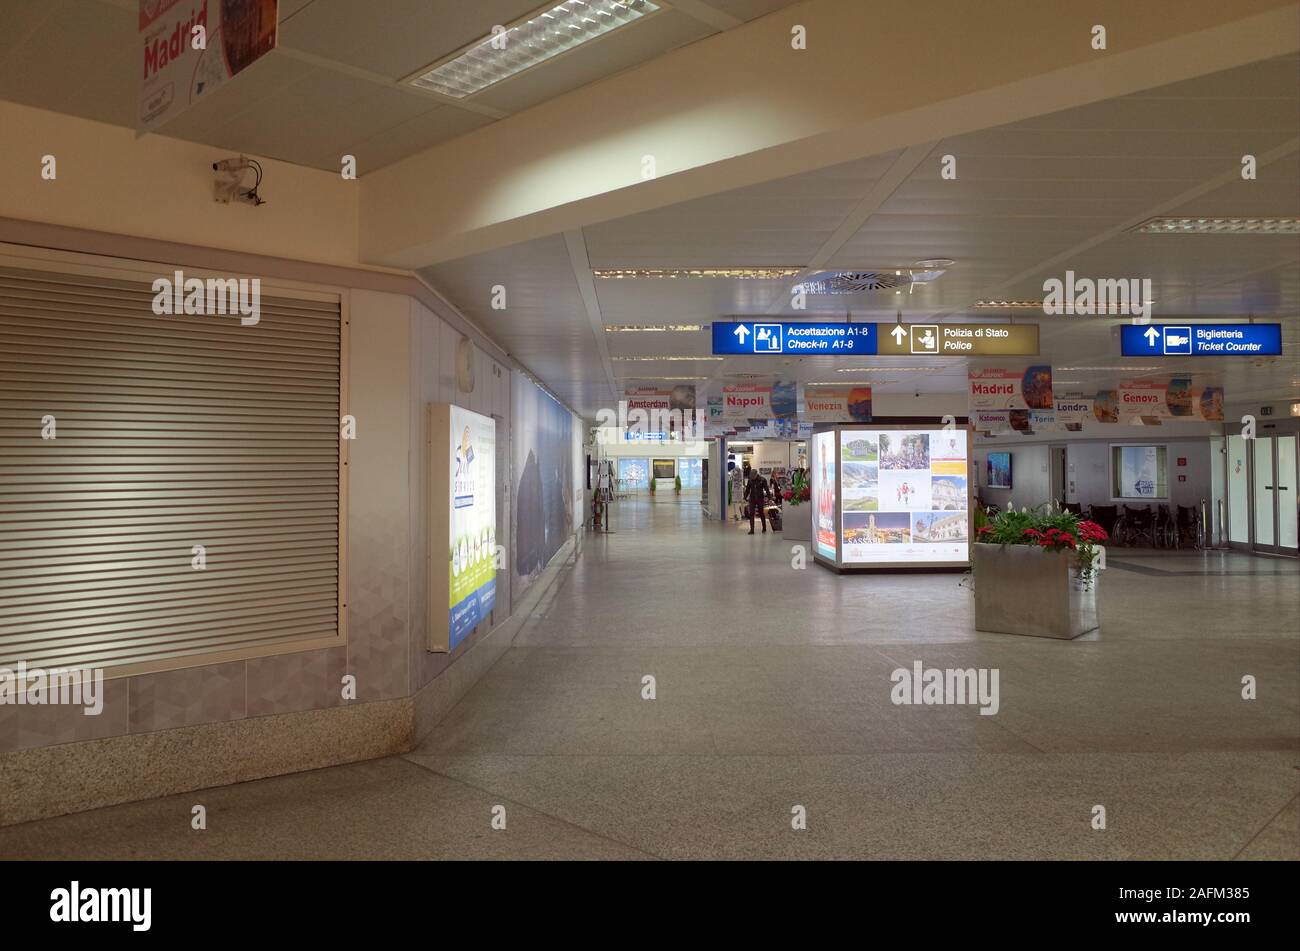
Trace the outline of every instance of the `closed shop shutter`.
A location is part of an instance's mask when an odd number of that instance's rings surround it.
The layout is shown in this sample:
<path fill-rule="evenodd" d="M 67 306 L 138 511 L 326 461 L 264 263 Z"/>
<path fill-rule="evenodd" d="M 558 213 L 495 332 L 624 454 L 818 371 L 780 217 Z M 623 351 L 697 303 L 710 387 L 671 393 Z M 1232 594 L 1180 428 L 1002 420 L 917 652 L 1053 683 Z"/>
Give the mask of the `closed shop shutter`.
<path fill-rule="evenodd" d="M 263 288 L 260 322 L 242 327 L 238 316 L 157 316 L 150 281 L 0 266 L 0 666 L 103 666 L 111 676 L 341 643 L 340 576 L 340 415 L 342 332 L 339 296 Z M 53 417 L 55 439 L 41 438 L 45 417 Z M 196 571 L 194 545 L 205 548 L 206 567 Z"/>

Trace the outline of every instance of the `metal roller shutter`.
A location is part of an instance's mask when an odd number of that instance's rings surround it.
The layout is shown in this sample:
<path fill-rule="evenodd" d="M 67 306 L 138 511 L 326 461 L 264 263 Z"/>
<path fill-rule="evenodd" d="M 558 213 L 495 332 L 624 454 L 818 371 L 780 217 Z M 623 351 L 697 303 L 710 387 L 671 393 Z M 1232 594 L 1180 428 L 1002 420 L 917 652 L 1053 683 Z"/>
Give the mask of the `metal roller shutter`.
<path fill-rule="evenodd" d="M 340 414 L 342 331 L 339 301 L 262 296 L 260 323 L 242 327 L 237 316 L 156 316 L 150 282 L 0 266 L 0 666 L 103 666 L 110 675 L 176 667 L 340 642 Z M 57 439 L 42 439 L 42 417 L 55 416 Z M 192 568 L 194 545 L 206 546 L 206 570 Z"/>

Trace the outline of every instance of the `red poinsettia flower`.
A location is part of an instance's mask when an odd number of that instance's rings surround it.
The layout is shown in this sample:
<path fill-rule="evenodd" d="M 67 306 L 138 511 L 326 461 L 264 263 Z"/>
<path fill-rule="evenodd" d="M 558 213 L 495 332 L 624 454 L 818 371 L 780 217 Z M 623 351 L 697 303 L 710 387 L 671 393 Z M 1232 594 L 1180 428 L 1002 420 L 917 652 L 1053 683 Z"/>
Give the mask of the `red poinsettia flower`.
<path fill-rule="evenodd" d="M 991 533 L 994 529 L 990 526 L 986 525 L 978 528 L 977 534 L 982 535 L 987 533 Z"/>

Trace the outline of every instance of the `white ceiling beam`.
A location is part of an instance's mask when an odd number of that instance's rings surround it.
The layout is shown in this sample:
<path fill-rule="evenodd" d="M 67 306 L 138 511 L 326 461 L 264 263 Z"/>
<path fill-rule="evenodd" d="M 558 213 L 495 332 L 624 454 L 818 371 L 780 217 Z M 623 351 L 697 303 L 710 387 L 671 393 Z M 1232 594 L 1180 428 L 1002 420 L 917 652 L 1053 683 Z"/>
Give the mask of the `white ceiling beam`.
<path fill-rule="evenodd" d="M 937 143 L 929 141 L 908 148 L 892 163 L 884 175 L 873 183 L 865 196 L 854 205 L 841 224 L 814 254 L 807 267 L 787 283 L 774 298 L 766 310 L 767 315 L 782 312 L 791 296 L 792 289 L 810 274 L 823 268 L 865 225 L 868 220 L 897 190 L 912 174 L 933 150 Z M 863 262 L 864 268 L 890 262 Z"/>
<path fill-rule="evenodd" d="M 1084 253 L 1109 241 L 1150 218 L 1163 215 L 1218 189 L 1241 180 L 1240 165 L 1231 164 L 1223 173 L 1154 205 L 1142 210 L 1120 223 L 1104 230 L 1081 242 L 983 290 L 970 300 L 966 308 L 937 312 L 934 317 L 939 318 L 964 313 L 978 300 L 1001 299 L 1003 294 L 1020 286 L 1023 282 L 1059 265 L 1069 266 L 1070 262 L 1079 259 Z M 1300 152 L 1300 138 L 1295 138 L 1257 156 L 1257 167 L 1263 168 L 1283 158 Z M 1170 240 L 1169 237 L 1156 237 L 1155 240 Z M 1172 299 L 1177 300 L 1190 295 L 1182 295 Z"/>
<path fill-rule="evenodd" d="M 703 0 L 670 0 L 672 8 L 720 31 L 734 28 L 741 25 L 746 21 L 711 6 Z"/>
<path fill-rule="evenodd" d="M 363 178 L 362 255 L 370 263 L 416 268 L 691 199 L 1162 85 L 1300 50 L 1300 8 L 1289 0 L 1180 0 L 1178 18 L 1132 0 L 1001 0 L 995 4 L 934 0 L 920 16 L 912 0 L 811 0 L 721 33 L 418 154 Z M 915 23 L 905 42 L 865 44 L 883 23 Z M 1108 29 L 1108 50 L 1091 49 L 1091 29 L 1099 22 Z M 791 28 L 797 23 L 807 28 L 807 50 L 791 49 Z M 643 178 L 645 155 L 655 159 L 654 177 Z"/>
<path fill-rule="evenodd" d="M 575 279 L 584 304 L 584 308 L 601 360 L 601 366 L 609 385 L 611 399 L 616 400 L 620 395 L 610 357 L 604 321 L 600 308 L 584 235 L 581 230 L 571 230 L 564 233 L 565 242 Z"/>

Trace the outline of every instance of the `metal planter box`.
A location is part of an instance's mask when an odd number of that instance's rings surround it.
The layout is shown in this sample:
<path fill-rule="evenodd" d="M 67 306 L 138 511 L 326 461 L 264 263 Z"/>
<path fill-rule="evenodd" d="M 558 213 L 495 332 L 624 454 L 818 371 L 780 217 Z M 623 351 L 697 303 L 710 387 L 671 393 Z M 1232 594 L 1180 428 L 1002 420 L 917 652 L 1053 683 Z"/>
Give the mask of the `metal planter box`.
<path fill-rule="evenodd" d="M 1050 552 L 1034 546 L 975 543 L 971 545 L 976 629 L 983 631 L 1071 639 L 1098 629 L 1097 593 L 1098 573 L 1094 571 L 1091 589 L 1085 591 L 1073 552 Z"/>
<path fill-rule="evenodd" d="M 784 539 L 809 542 L 812 536 L 811 523 L 812 505 L 808 502 L 803 502 L 795 506 L 786 503 L 782 508 L 783 514 L 783 527 L 782 531 Z"/>

